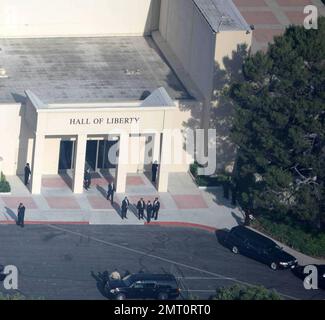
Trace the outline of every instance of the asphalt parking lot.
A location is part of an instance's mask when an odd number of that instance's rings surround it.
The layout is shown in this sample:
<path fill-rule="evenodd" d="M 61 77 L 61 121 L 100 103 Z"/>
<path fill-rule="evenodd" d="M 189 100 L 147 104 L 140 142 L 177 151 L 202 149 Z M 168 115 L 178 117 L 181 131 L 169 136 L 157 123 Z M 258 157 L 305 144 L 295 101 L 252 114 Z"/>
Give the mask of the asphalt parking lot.
<path fill-rule="evenodd" d="M 156 273 L 173 273 L 180 281 L 183 292 L 183 298 L 193 297 L 207 299 L 214 293 L 217 287 L 230 285 L 236 283 L 258 284 L 275 289 L 287 299 L 325 299 L 325 291 L 318 290 L 310 291 L 303 288 L 303 283 L 288 270 L 274 272 L 264 265 L 239 255 L 234 255 L 227 249 L 220 245 L 215 234 L 200 230 L 171 227 L 147 226 L 111 226 L 29 225 L 22 229 L 13 225 L 0 225 L 0 264 L 17 266 L 19 271 L 19 292 L 30 298 L 59 299 L 107 299 L 103 294 L 101 276 L 103 272 L 118 269 L 122 274 L 127 271 L 131 273 L 140 271 Z M 3 287 L 0 282 L 0 291 L 6 292 Z"/>

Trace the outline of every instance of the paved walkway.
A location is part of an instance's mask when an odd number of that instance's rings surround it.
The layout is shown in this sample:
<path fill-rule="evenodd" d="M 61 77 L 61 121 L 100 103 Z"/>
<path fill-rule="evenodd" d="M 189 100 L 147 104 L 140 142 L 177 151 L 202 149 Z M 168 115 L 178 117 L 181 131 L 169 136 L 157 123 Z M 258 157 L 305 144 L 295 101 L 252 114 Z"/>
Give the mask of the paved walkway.
<path fill-rule="evenodd" d="M 223 198 L 223 192 L 221 188 L 199 190 L 188 174 L 178 174 L 170 174 L 169 189 L 167 193 L 158 193 L 148 178 L 143 174 L 132 174 L 127 176 L 127 189 L 125 194 L 116 194 L 113 207 L 106 199 L 106 191 L 109 178 L 95 175 L 92 180 L 92 188 L 81 195 L 74 195 L 71 190 L 71 179 L 67 176 L 44 176 L 42 180 L 42 194 L 33 196 L 22 182 L 22 178 L 15 176 L 6 177 L 12 186 L 12 194 L 0 195 L 0 224 L 14 224 L 17 218 L 16 212 L 19 202 L 23 202 L 26 207 L 25 224 L 81 224 L 104 225 L 140 225 L 147 224 L 145 220 L 139 220 L 135 206 L 139 198 L 143 197 L 145 201 L 149 200 L 153 201 L 155 197 L 159 197 L 161 204 L 158 221 L 151 221 L 151 225 L 183 226 L 188 227 L 200 228 L 213 232 L 217 229 L 229 229 L 243 222 L 243 217 L 238 207 L 233 207 L 229 201 Z M 325 263 L 325 261 L 320 261 L 304 255 L 286 246 L 285 249 L 296 257 L 300 264 Z M 120 213 L 120 203 L 126 194 L 132 205 L 128 213 L 128 219 L 122 220 Z"/>
<path fill-rule="evenodd" d="M 19 202 L 24 202 L 26 209 L 25 223 L 57 223 L 96 224 L 145 224 L 145 220 L 139 220 L 137 215 L 136 204 L 141 197 L 153 201 L 155 197 L 159 197 L 161 204 L 161 209 L 159 213 L 159 222 L 164 223 L 168 222 L 207 226 L 211 229 L 230 228 L 238 224 L 243 219 L 239 209 L 231 206 L 229 202 L 225 201 L 222 196 L 222 190 L 218 188 L 211 192 L 199 190 L 188 174 L 170 174 L 169 192 L 159 194 L 148 178 L 143 174 L 135 174 L 127 176 L 127 188 L 125 194 L 115 194 L 113 207 L 106 199 L 107 184 L 109 179 L 98 175 L 93 177 L 91 189 L 80 195 L 74 195 L 70 189 L 71 182 L 69 176 L 44 176 L 42 180 L 42 195 L 31 195 L 29 191 L 24 185 L 21 178 L 14 176 L 7 177 L 12 187 L 12 195 L 0 195 L 0 223 L 5 224 L 15 223 L 17 209 Z M 120 209 L 120 204 L 126 194 L 132 205 L 126 220 L 121 220 Z"/>
<path fill-rule="evenodd" d="M 325 7 L 320 0 L 232 0 L 236 5 L 243 16 L 250 25 L 254 25 L 255 29 L 253 33 L 253 42 L 252 51 L 255 52 L 259 50 L 266 50 L 269 42 L 273 41 L 274 36 L 280 35 L 284 33 L 285 28 L 291 24 L 302 25 L 306 16 L 303 11 L 305 6 L 309 5 L 313 5 L 317 6 L 319 15 L 325 15 Z"/>

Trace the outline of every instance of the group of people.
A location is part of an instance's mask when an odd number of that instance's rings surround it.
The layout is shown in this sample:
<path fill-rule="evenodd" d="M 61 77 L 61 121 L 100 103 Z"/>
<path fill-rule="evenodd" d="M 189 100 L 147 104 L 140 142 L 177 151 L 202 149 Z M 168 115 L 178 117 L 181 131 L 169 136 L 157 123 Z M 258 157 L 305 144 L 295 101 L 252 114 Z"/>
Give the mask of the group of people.
<path fill-rule="evenodd" d="M 160 202 L 158 198 L 155 198 L 154 202 L 152 204 L 150 200 L 145 203 L 144 199 L 142 198 L 138 201 L 137 206 L 138 216 L 139 220 L 144 218 L 144 214 L 146 210 L 146 216 L 148 224 L 153 219 L 157 220 L 160 208 Z M 127 218 L 127 212 L 130 206 L 130 202 L 126 196 L 122 202 L 121 209 L 121 211 L 122 219 Z"/>

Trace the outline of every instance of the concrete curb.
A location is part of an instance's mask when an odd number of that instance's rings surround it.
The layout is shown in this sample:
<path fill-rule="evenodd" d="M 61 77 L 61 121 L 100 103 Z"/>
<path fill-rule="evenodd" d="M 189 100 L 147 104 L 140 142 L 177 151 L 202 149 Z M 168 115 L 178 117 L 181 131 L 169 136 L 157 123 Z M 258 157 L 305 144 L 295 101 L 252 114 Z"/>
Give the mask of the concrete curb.
<path fill-rule="evenodd" d="M 212 227 L 208 226 L 199 224 L 182 222 L 168 222 L 166 221 L 162 222 L 158 222 L 154 221 L 154 222 L 147 223 L 149 222 L 145 222 L 145 226 L 156 226 L 154 225 L 163 226 L 179 227 L 194 228 L 204 230 L 213 233 L 214 233 L 219 229 Z"/>

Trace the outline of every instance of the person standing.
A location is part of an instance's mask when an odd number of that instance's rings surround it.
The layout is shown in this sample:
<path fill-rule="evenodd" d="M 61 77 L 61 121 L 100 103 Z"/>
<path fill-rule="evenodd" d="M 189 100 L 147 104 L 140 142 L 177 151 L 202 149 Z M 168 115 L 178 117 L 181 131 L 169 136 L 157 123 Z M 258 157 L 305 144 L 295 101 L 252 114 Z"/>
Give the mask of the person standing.
<path fill-rule="evenodd" d="M 18 215 L 17 224 L 17 225 L 21 225 L 19 226 L 24 227 L 24 223 L 25 211 L 25 205 L 24 207 L 23 203 L 20 203 L 18 207 L 18 212 L 17 217 Z"/>
<path fill-rule="evenodd" d="M 115 187 L 113 182 L 110 182 L 108 186 L 107 196 L 107 200 L 111 199 L 111 203 L 113 206 L 113 201 L 114 197 Z"/>
<path fill-rule="evenodd" d="M 31 173 L 30 167 L 29 163 L 26 163 L 24 170 L 24 183 L 27 187 L 28 182 L 29 184 L 29 180 Z"/>
<path fill-rule="evenodd" d="M 156 183 L 157 174 L 158 168 L 158 164 L 156 160 L 152 165 L 152 182 L 155 183 Z"/>
<path fill-rule="evenodd" d="M 158 215 L 160 208 L 160 202 L 158 198 L 155 198 L 153 205 L 153 217 L 156 221 L 158 219 Z"/>
<path fill-rule="evenodd" d="M 127 197 L 126 196 L 122 202 L 121 209 L 122 219 L 127 218 L 127 212 L 129 205 L 129 201 Z"/>
<path fill-rule="evenodd" d="M 138 213 L 139 221 L 141 218 L 142 220 L 144 216 L 145 204 L 144 199 L 142 198 L 138 201 L 137 205 Z"/>
<path fill-rule="evenodd" d="M 147 210 L 147 222 L 150 223 L 152 215 L 153 209 L 153 207 L 150 201 L 150 199 L 147 203 L 146 212 Z"/>

